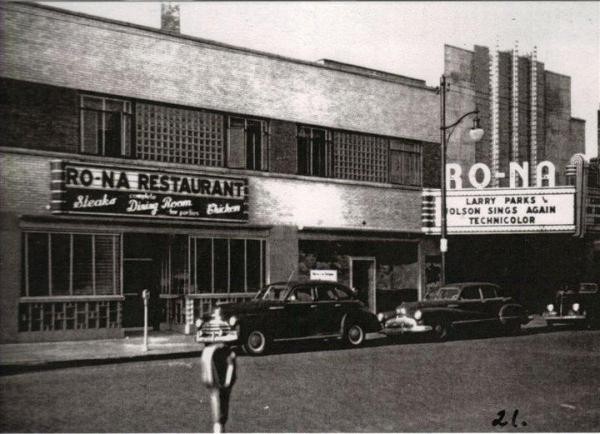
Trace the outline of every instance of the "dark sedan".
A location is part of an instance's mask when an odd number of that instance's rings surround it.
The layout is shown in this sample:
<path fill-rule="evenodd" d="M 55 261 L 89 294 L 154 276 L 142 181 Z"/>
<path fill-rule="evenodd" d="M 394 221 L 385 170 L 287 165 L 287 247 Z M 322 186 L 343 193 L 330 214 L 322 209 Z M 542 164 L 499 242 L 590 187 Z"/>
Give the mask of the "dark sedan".
<path fill-rule="evenodd" d="M 312 339 L 333 339 L 342 340 L 348 345 L 354 347 L 359 346 L 364 342 L 366 333 L 375 332 L 380 328 L 376 316 L 369 311 L 352 290 L 341 284 L 325 281 L 309 281 L 305 282 L 284 282 L 271 284 L 262 289 L 252 301 L 237 303 L 227 303 L 217 306 L 210 315 L 196 321 L 196 341 L 203 343 L 223 342 L 241 344 L 246 352 L 252 355 L 264 354 L 273 342 Z"/>
<path fill-rule="evenodd" d="M 501 296 L 502 291 L 497 285 L 483 282 L 464 283 L 450 284 L 440 288 L 434 299 L 422 301 L 404 303 L 397 307 L 395 311 L 380 313 L 378 317 L 382 326 L 381 332 L 389 336 L 396 336 L 408 333 L 421 333 L 430 332 L 437 340 L 445 340 L 451 331 L 469 327 L 485 328 L 500 327 L 511 334 L 519 331 L 522 324 L 528 323 L 529 319 L 525 309 L 511 298 Z"/>
<path fill-rule="evenodd" d="M 549 326 L 560 323 L 565 324 L 570 323 L 589 328 L 595 328 L 600 327 L 600 290 L 597 283 L 581 283 L 579 286 L 572 289 L 557 291 L 555 299 L 555 303 L 548 304 L 543 316 Z"/>

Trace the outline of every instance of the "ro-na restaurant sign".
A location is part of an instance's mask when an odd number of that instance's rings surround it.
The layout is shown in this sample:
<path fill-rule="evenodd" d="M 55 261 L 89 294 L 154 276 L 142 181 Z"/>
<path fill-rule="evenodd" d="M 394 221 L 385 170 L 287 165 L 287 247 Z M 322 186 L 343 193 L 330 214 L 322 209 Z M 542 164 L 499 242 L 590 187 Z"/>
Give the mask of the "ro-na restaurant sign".
<path fill-rule="evenodd" d="M 174 172 L 90 164 L 80 164 L 59 160 L 51 161 L 52 193 L 52 213 L 84 214 L 97 214 L 117 216 L 136 216 L 140 217 L 230 221 L 248 221 L 247 203 L 247 179 L 243 178 L 212 176 L 182 172 Z"/>

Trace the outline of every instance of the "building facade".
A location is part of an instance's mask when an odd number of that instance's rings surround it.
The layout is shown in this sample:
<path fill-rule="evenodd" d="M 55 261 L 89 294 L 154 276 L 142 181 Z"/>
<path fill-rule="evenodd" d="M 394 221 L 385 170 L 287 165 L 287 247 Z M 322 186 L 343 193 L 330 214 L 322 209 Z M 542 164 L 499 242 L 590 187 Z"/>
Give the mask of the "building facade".
<path fill-rule="evenodd" d="M 153 326 L 188 331 L 194 318 L 219 301 L 249 299 L 263 283 L 292 279 L 307 279 L 314 269 L 335 270 L 339 281 L 355 287 L 372 310 L 376 310 L 377 294 L 390 289 L 411 289 L 416 295 L 425 282 L 425 260 L 436 245 L 420 232 L 421 187 L 437 185 L 439 114 L 437 93 L 420 80 L 331 61 L 305 62 L 180 35 L 174 27 L 158 30 L 30 4 L 2 3 L 0 130 L 1 188 L 0 274 L 3 278 L 0 315 L 2 342 L 123 336 L 124 330 L 142 325 L 142 289 L 150 290 L 151 321 Z"/>
<path fill-rule="evenodd" d="M 464 124 L 460 132 L 456 132 L 448 147 L 448 161 L 470 166 L 475 163 L 485 163 L 495 172 L 508 173 L 509 162 L 527 162 L 531 168 L 543 161 L 550 161 L 556 166 L 557 186 L 566 184 L 565 169 L 574 153 L 585 153 L 585 121 L 571 116 L 571 80 L 569 76 L 546 70 L 543 62 L 538 61 L 536 48 L 525 55 L 519 54 L 519 48 L 516 43 L 512 50 L 502 51 L 497 47 L 491 51 L 488 47 L 475 46 L 473 51 L 445 45 L 445 74 L 450 84 L 447 97 L 448 111 L 447 118 L 457 118 L 468 108 L 477 108 L 480 113 L 481 125 L 486 132 L 482 140 L 474 144 L 463 138 L 470 125 Z M 498 179 L 495 185 L 500 187 L 508 184 L 508 179 Z M 534 173 L 530 182 L 535 184 Z"/>
<path fill-rule="evenodd" d="M 511 161 L 529 167 L 529 187 L 537 184 L 535 167 L 541 162 L 548 161 L 556 168 L 554 182 L 558 187 L 574 183 L 573 178 L 567 176 L 572 157 L 585 151 L 585 121 L 571 116 L 571 92 L 570 77 L 546 70 L 543 63 L 538 60 L 535 46 L 529 54 L 521 54 L 516 43 L 512 50 L 475 46 L 472 51 L 447 45 L 445 49 L 445 74 L 449 83 L 447 102 L 447 119 L 451 120 L 470 110 L 477 109 L 485 135 L 481 141 L 473 143 L 466 139 L 469 124 L 465 122 L 458 127 L 448 145 L 448 161 L 463 166 L 463 173 L 476 163 L 483 163 L 491 169 L 491 188 L 507 188 L 509 184 L 509 165 Z M 555 233 L 544 230 L 537 233 L 526 233 L 515 228 L 514 233 L 496 235 L 487 233 L 451 236 L 449 240 L 448 269 L 449 280 L 489 280 L 499 283 L 533 311 L 540 308 L 546 300 L 551 300 L 555 291 L 564 285 L 596 278 L 590 260 L 590 242 L 572 230 Z M 571 218 L 583 211 L 580 205 L 570 210 Z"/>
<path fill-rule="evenodd" d="M 372 311 L 396 289 L 408 297 L 422 297 L 439 279 L 438 238 L 424 234 L 422 223 L 422 189 L 439 188 L 440 168 L 439 91 L 417 79 L 328 60 L 306 62 L 179 34 L 176 10 L 166 9 L 162 29 L 149 28 L 33 4 L 2 3 L 0 33 L 0 204 L 0 341 L 8 342 L 119 337 L 142 324 L 142 290 L 149 289 L 152 326 L 189 332 L 194 318 L 218 302 L 249 299 L 265 283 L 309 278 L 317 270 L 324 270 L 355 289 Z M 471 110 L 479 109 L 486 135 L 476 146 L 465 139 L 469 123 L 458 125 L 449 143 L 449 161 L 468 165 L 482 161 L 500 170 L 513 158 L 530 161 L 551 160 L 558 168 L 583 147 L 583 122 L 570 117 L 569 78 L 545 71 L 542 63 L 518 57 L 518 87 L 511 83 L 507 54 L 490 55 L 488 49 L 476 46 L 473 52 L 446 46 L 445 73 L 452 84 L 448 92 L 448 122 Z M 575 238 L 570 235 L 536 237 L 450 237 L 449 276 L 464 279 L 479 278 L 513 284 L 496 271 L 510 271 L 509 256 L 484 253 L 503 245 L 529 252 Z M 519 113 L 510 114 L 508 101 L 518 101 Z M 557 264 L 542 258 L 538 263 Z M 577 255 L 580 247 L 569 244 Z"/>

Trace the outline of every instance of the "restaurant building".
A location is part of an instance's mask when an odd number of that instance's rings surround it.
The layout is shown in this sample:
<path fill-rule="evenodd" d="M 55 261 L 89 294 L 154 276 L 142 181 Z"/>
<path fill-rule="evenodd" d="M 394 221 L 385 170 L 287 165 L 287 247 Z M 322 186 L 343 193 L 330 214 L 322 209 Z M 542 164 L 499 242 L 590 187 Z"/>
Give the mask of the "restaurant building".
<path fill-rule="evenodd" d="M 33 4 L 3 2 L 0 6 L 0 276 L 0 342 L 17 342 L 122 337 L 126 330 L 142 326 L 142 290 L 150 291 L 150 316 L 152 327 L 189 332 L 194 318 L 221 301 L 249 299 L 265 283 L 309 278 L 321 272 L 355 288 L 372 311 L 394 290 L 402 290 L 405 297 L 420 298 L 439 282 L 439 237 L 429 235 L 423 222 L 423 198 L 440 185 L 440 91 L 418 79 L 324 59 L 311 63 L 180 34 L 176 9 L 164 8 L 161 30 Z M 519 57 L 519 103 L 530 106 L 513 118 L 504 102 L 511 98 L 505 53 L 494 59 L 483 46 L 472 52 L 446 46 L 445 73 L 449 78 L 448 121 L 477 107 L 487 136 L 477 146 L 465 139 L 468 121 L 458 126 L 449 143 L 449 161 L 467 166 L 481 161 L 500 171 L 515 155 L 532 162 L 553 161 L 559 177 L 572 155 L 583 150 L 583 122 L 570 117 L 569 78 L 543 70 L 543 64 Z M 454 237 L 450 239 L 449 276 L 469 279 L 486 270 L 485 280 L 501 279 L 498 263 L 509 266 L 509 247 L 531 242 L 543 250 L 550 242 L 553 254 L 564 257 L 559 248 L 578 250 L 572 233 L 521 236 L 509 235 Z M 490 259 L 480 254 L 498 245 L 498 239 L 507 247 Z M 535 273 L 542 275 L 557 262 L 549 262 Z M 530 87 L 524 86 L 530 76 L 538 77 Z M 518 135 L 511 132 L 517 118 Z"/>
<path fill-rule="evenodd" d="M 0 326 L 2 342 L 120 337 L 142 323 L 142 290 L 150 290 L 150 315 L 153 326 L 189 332 L 193 319 L 219 301 L 248 299 L 263 283 L 309 278 L 312 270 L 334 270 L 338 280 L 358 289 L 360 296 L 375 312 L 378 292 L 409 288 L 417 295 L 425 283 L 425 258 L 436 250 L 436 243 L 421 232 L 421 190 L 437 185 L 439 158 L 439 95 L 422 80 L 327 60 L 305 62 L 179 34 L 176 20 L 160 30 L 32 4 L 1 3 L 0 148 L 1 186 L 0 273 L 3 277 L 0 298 Z"/>

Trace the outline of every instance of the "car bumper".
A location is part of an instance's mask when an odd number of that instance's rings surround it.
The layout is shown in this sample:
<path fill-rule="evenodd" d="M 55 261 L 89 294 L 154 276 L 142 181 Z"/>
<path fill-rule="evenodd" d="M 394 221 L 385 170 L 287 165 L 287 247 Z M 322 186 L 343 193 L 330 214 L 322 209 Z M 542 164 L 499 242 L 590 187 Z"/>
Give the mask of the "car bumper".
<path fill-rule="evenodd" d="M 422 333 L 431 331 L 432 327 L 427 325 L 419 324 L 414 319 L 405 317 L 397 317 L 388 320 L 382 325 L 382 329 L 380 332 L 386 335 L 391 336 L 404 334 L 409 333 Z"/>
<path fill-rule="evenodd" d="M 209 344 L 210 343 L 233 343 L 238 341 L 239 337 L 237 331 L 234 331 L 223 334 L 219 334 L 218 332 L 204 332 L 200 331 L 196 333 L 196 342 L 201 343 Z"/>
<path fill-rule="evenodd" d="M 586 315 L 548 315 L 544 314 L 543 317 L 547 323 L 563 323 L 578 322 L 582 322 L 586 320 Z"/>

